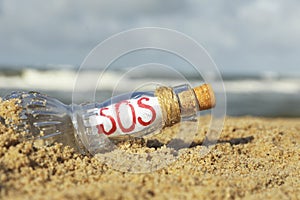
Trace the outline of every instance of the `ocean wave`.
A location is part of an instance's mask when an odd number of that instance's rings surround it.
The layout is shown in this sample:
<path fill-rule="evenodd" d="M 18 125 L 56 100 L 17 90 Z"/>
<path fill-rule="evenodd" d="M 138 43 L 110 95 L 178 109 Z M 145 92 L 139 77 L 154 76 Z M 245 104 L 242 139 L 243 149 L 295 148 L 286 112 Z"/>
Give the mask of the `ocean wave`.
<path fill-rule="evenodd" d="M 99 90 L 107 90 L 130 91 L 142 85 L 153 83 L 172 86 L 184 83 L 188 81 L 192 85 L 197 85 L 202 83 L 204 81 L 194 75 L 188 76 L 179 76 L 170 74 L 169 79 L 167 74 L 160 75 L 156 72 L 145 72 L 138 74 L 131 74 L 121 70 L 114 71 L 86 70 L 81 72 L 79 81 L 81 85 L 77 86 L 77 90 L 81 91 L 98 89 Z M 18 70 L 14 69 L 10 70 L 8 69 L 0 71 L 0 88 L 12 88 L 28 90 L 37 90 L 68 91 L 72 91 L 77 80 L 77 71 L 71 67 L 70 68 L 43 70 L 30 68 Z M 258 93 L 265 92 L 288 93 L 300 93 L 300 80 L 297 76 L 285 77 L 275 73 L 264 73 L 256 75 L 241 75 L 239 74 L 225 75 L 224 82 L 226 92 L 235 93 Z M 91 85 L 91 80 L 98 80 L 101 76 L 101 80 L 98 86 Z"/>

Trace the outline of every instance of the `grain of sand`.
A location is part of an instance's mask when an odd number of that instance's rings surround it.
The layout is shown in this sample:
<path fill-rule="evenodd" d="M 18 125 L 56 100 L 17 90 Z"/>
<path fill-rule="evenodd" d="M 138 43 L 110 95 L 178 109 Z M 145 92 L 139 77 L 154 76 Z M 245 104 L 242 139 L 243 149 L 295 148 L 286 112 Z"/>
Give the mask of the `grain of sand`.
<path fill-rule="evenodd" d="M 96 158 L 77 154 L 72 148 L 58 143 L 50 146 L 36 146 L 33 141 L 19 141 L 20 134 L 15 131 L 12 125 L 17 120 L 18 110 L 13 101 L 0 103 L 0 199 L 7 199 L 204 199 L 261 199 L 265 198 L 272 199 L 300 199 L 300 119 L 276 119 L 245 117 L 227 117 L 223 131 L 217 143 L 207 155 L 201 157 L 199 153 L 205 132 L 208 127 L 202 127 L 193 140 L 191 147 L 183 149 L 183 153 L 175 161 L 165 168 L 149 173 L 126 173 L 115 170 L 100 161 Z M 136 152 L 143 151 L 152 151 L 156 148 L 166 148 L 165 144 L 159 147 L 141 140 L 120 143 L 119 148 Z M 177 126 L 164 131 L 158 139 L 162 145 Z M 181 127 L 181 131 L 188 131 L 189 127 Z M 208 121 L 209 117 L 204 117 L 202 121 Z"/>

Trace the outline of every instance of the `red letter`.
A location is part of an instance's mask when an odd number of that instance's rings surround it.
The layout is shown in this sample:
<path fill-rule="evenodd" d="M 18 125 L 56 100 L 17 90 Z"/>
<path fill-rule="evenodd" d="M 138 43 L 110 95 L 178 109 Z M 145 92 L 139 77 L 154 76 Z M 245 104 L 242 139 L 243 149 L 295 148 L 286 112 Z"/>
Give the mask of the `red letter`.
<path fill-rule="evenodd" d="M 120 102 L 115 105 L 117 117 L 118 124 L 120 128 L 123 133 L 127 133 L 133 130 L 134 130 L 136 122 L 136 117 L 134 107 L 126 100 Z M 130 127 L 126 128 L 122 125 L 122 123 L 120 119 L 120 113 L 119 109 L 122 103 L 124 103 L 130 107 L 132 115 L 132 125 Z"/>
<path fill-rule="evenodd" d="M 100 112 L 100 116 L 102 116 L 106 117 L 111 121 L 112 127 L 109 131 L 105 131 L 104 126 L 103 124 L 100 124 L 96 126 L 98 130 L 99 135 L 100 134 L 103 133 L 107 135 L 109 135 L 115 132 L 116 130 L 116 123 L 113 117 L 105 114 L 104 115 L 103 110 L 108 110 L 108 108 L 101 108 L 99 114 Z"/>
<path fill-rule="evenodd" d="M 141 125 L 146 126 L 150 125 L 155 119 L 156 117 L 156 113 L 153 107 L 149 105 L 145 104 L 142 103 L 142 99 L 143 100 L 149 101 L 149 98 L 147 97 L 143 97 L 139 99 L 138 102 L 137 101 L 139 107 L 143 108 L 148 109 L 152 112 L 152 116 L 151 120 L 147 122 L 143 121 L 141 117 L 138 117 L 138 121 Z"/>

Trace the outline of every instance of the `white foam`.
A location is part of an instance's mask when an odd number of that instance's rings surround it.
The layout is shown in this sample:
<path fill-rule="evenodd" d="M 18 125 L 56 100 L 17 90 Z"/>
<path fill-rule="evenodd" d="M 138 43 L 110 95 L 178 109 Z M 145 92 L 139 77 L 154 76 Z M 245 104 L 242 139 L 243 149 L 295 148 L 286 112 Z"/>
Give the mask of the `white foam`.
<path fill-rule="evenodd" d="M 294 79 L 284 79 L 280 80 L 260 80 L 262 81 L 255 80 L 235 81 L 226 81 L 225 84 L 226 92 L 239 93 L 257 93 L 266 92 L 287 93 L 299 93 L 300 91 L 300 80 Z"/>
<path fill-rule="evenodd" d="M 33 69 L 26 69 L 28 70 L 24 70 L 21 76 L 0 76 L 0 87 L 3 88 L 12 88 L 32 90 L 35 89 L 53 90 L 57 90 L 61 91 L 70 90 L 73 86 L 74 79 L 75 75 L 76 75 L 74 71 L 65 69 L 63 70 L 53 70 L 41 71 Z"/>
<path fill-rule="evenodd" d="M 47 70 L 27 69 L 22 71 L 22 75 L 8 76 L 0 75 L 0 88 L 12 88 L 20 90 L 43 90 L 66 91 L 72 91 L 76 80 L 77 71 L 70 69 L 57 69 Z M 176 78 L 172 79 L 165 79 L 161 77 L 156 79 L 153 77 L 145 76 L 137 77 L 123 76 L 125 72 L 117 71 L 110 71 L 102 74 L 102 71 L 98 70 L 99 71 L 82 71 L 80 77 L 80 85 L 77 86 L 77 91 L 84 91 L 96 89 L 101 90 L 112 90 L 125 91 L 123 92 L 134 90 L 140 86 L 152 83 L 173 86 L 187 82 L 183 79 Z M 256 80 L 252 79 L 244 80 L 229 80 L 224 82 L 226 92 L 235 93 L 255 93 L 266 92 L 289 93 L 300 93 L 300 81 L 297 77 L 291 78 L 279 78 L 273 74 L 269 74 L 262 80 Z M 195 80 L 192 80 L 191 84 L 195 85 L 202 84 Z M 100 77 L 102 75 L 100 83 L 96 88 L 95 84 Z"/>

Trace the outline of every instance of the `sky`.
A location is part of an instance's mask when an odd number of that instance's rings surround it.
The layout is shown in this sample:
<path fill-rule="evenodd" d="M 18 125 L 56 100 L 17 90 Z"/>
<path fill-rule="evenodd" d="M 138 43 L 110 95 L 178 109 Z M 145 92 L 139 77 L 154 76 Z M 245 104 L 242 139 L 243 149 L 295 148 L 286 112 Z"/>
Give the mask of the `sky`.
<path fill-rule="evenodd" d="M 103 1 L 89 0 L 82 1 L 78 0 L 57 0 L 51 1 L 29 0 L 24 1 L 12 0 L 0 0 L 0 65 L 36 65 L 61 64 L 80 65 L 89 52 L 99 43 L 112 35 L 132 28 L 151 27 L 159 27 L 177 30 L 193 38 L 206 49 L 220 69 L 224 71 L 247 71 L 256 70 L 286 72 L 294 73 L 300 70 L 300 1 L 294 0 L 278 0 L 226 1 L 211 0 L 197 1 L 189 0 L 185 1 L 179 0 L 153 0 L 149 1 L 133 0 L 116 1 L 112 0 Z"/>

